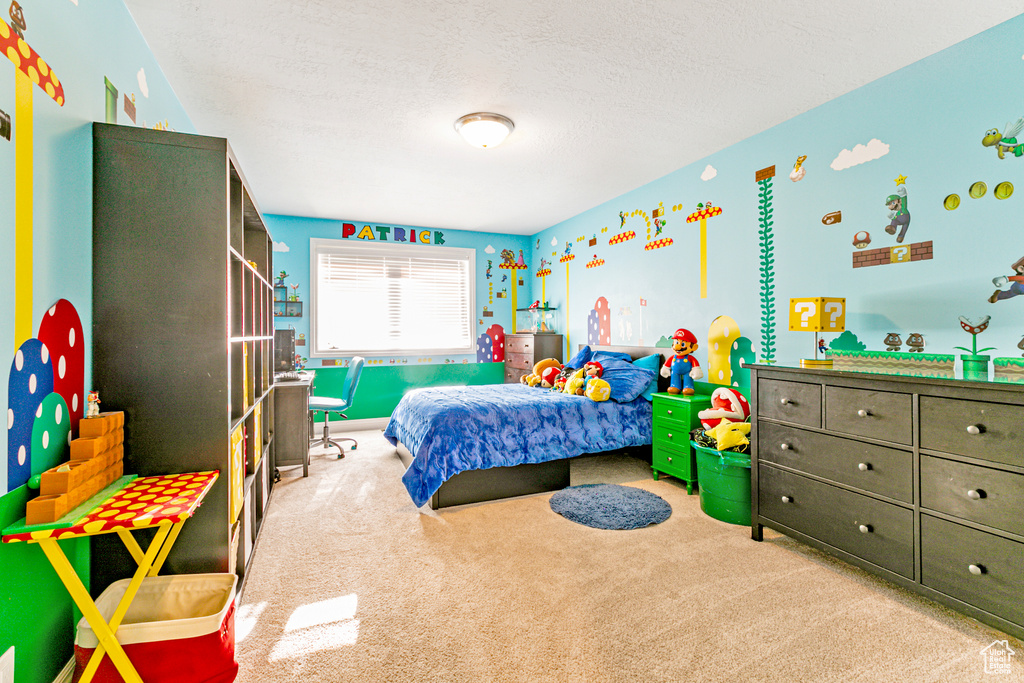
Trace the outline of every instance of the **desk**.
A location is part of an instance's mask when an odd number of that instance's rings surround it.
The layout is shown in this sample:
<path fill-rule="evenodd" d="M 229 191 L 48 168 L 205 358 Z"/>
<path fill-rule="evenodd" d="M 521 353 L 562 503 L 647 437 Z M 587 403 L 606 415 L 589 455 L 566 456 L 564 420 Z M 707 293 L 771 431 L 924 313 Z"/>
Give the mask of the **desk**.
<path fill-rule="evenodd" d="M 303 477 L 308 476 L 310 431 L 308 404 L 315 373 L 311 372 L 300 373 L 300 380 L 275 380 L 274 387 L 274 467 L 278 468 L 284 466 L 303 465 Z"/>
<path fill-rule="evenodd" d="M 219 471 L 140 477 L 126 475 L 56 522 L 27 526 L 24 519 L 4 529 L 2 539 L 4 543 L 26 542 L 38 544 L 97 636 L 99 643 L 79 683 L 90 682 L 106 653 L 126 682 L 142 683 L 141 679 L 116 638 L 116 632 L 145 577 L 158 574 L 185 521 L 191 517 L 217 479 Z M 98 535 L 116 532 L 139 566 L 108 624 L 104 619 L 59 545 L 58 540 Z M 133 530 L 157 527 L 157 533 L 145 552 L 131 534 Z"/>

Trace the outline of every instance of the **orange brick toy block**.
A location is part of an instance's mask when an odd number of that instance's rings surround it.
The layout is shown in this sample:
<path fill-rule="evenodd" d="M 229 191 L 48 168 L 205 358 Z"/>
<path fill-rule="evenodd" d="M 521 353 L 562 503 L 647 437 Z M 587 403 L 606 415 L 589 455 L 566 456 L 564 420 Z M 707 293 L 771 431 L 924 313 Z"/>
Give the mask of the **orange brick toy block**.
<path fill-rule="evenodd" d="M 26 525 L 32 525 L 53 522 L 62 517 L 68 512 L 67 501 L 67 494 L 41 496 L 29 501 L 26 506 Z"/>
<path fill-rule="evenodd" d="M 79 422 L 79 437 L 94 437 L 101 436 L 116 429 L 123 427 L 124 423 L 124 415 L 123 411 L 100 413 L 99 416 L 90 418 L 82 418 Z"/>

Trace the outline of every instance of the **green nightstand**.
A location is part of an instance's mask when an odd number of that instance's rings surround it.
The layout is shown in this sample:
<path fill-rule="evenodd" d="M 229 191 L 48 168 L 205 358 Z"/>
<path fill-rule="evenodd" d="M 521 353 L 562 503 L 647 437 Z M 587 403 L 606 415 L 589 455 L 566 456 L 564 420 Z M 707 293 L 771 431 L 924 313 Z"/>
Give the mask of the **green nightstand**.
<path fill-rule="evenodd" d="M 689 432 L 701 424 L 697 413 L 710 407 L 710 396 L 704 395 L 687 396 L 656 392 L 653 396 L 653 424 L 652 463 L 653 477 L 656 481 L 660 473 L 671 475 L 685 481 L 688 494 L 692 494 L 697 483 L 697 471 L 695 453 L 690 443 Z"/>

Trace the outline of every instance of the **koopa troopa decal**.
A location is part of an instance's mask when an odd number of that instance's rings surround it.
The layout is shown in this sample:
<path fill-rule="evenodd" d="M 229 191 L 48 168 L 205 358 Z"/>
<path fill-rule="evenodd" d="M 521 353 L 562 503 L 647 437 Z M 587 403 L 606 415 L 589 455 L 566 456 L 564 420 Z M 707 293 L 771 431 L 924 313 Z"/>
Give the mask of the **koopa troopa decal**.
<path fill-rule="evenodd" d="M 982 140 L 982 145 L 988 147 L 995 147 L 999 158 L 1003 159 L 1008 151 L 1017 157 L 1024 155 L 1024 142 L 1018 143 L 1017 137 L 1024 129 L 1024 116 L 1014 122 L 1006 124 L 1002 133 L 994 128 L 987 131 Z"/>

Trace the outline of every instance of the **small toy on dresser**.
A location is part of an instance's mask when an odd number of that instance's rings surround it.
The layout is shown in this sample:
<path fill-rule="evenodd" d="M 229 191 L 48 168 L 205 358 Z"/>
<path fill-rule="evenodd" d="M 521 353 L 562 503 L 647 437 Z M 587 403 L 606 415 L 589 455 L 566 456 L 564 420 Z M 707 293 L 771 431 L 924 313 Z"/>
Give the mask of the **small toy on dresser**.
<path fill-rule="evenodd" d="M 87 409 L 85 417 L 88 418 L 94 418 L 100 415 L 99 405 L 101 402 L 97 391 L 89 391 L 87 398 Z"/>
<path fill-rule="evenodd" d="M 672 335 L 674 355 L 669 357 L 662 368 L 660 373 L 662 377 L 670 377 L 670 386 L 667 393 L 674 394 L 692 395 L 695 393 L 694 386 L 694 380 L 703 378 L 703 373 L 696 358 L 691 354 L 698 349 L 697 339 L 688 329 L 680 328 Z"/>

